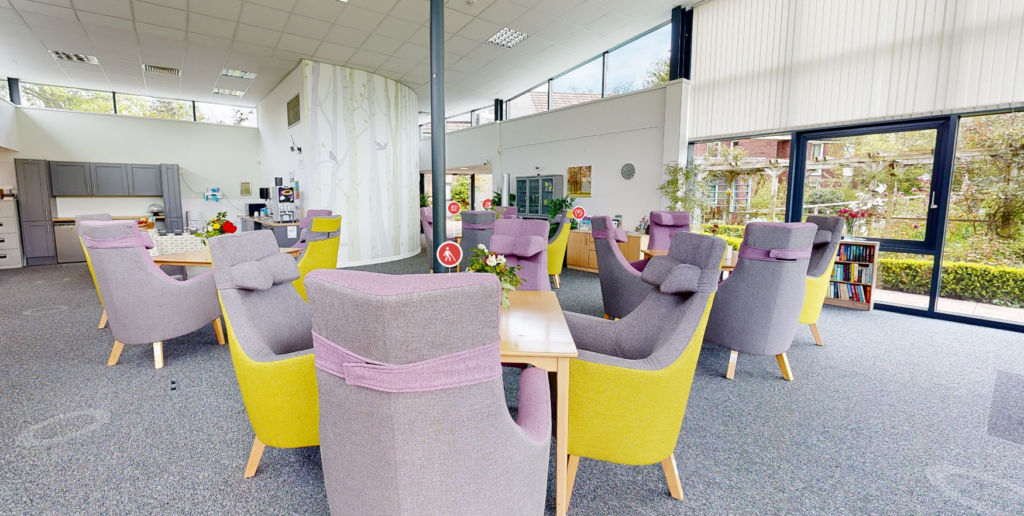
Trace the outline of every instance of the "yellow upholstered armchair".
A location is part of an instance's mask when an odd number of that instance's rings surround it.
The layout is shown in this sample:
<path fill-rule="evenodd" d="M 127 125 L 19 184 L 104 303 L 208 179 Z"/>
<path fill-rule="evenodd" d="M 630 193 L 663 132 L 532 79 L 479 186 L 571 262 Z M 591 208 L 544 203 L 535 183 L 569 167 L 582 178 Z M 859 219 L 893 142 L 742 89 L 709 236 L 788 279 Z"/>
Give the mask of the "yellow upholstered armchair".
<path fill-rule="evenodd" d="M 817 216 L 808 216 L 806 221 L 818 226 L 808 266 L 805 297 L 799 320 L 799 324 L 808 324 L 816 342 L 820 347 L 824 344 L 817 327 L 817 324 L 827 292 L 834 267 L 835 259 L 844 227 L 844 220 L 839 217 Z"/>
<path fill-rule="evenodd" d="M 304 300 L 306 300 L 306 293 L 303 281 L 309 272 L 319 269 L 336 269 L 340 242 L 341 215 L 330 217 L 322 217 L 318 216 L 312 219 L 308 229 L 303 229 L 299 244 L 303 249 L 298 259 L 298 265 L 300 277 L 293 282 L 295 289 Z"/>
<path fill-rule="evenodd" d="M 570 497 L 581 457 L 629 465 L 662 464 L 671 496 L 681 500 L 683 496 L 674 454 L 719 275 L 719 266 L 727 243 L 712 236 L 681 232 L 674 236 L 668 255 L 652 258 L 642 274 L 642 280 L 656 289 L 632 312 L 617 322 L 566 312 L 566 319 L 579 351 L 579 358 L 570 360 L 568 439 L 568 489 Z"/>
<path fill-rule="evenodd" d="M 556 216 L 553 222 L 558 224 L 558 228 L 554 234 L 549 240 L 548 247 L 548 273 L 552 278 L 555 288 L 560 288 L 560 277 L 565 259 L 571 223 L 571 219 L 567 216 L 567 212 L 563 211 L 562 213 Z"/>
<path fill-rule="evenodd" d="M 297 293 L 292 283 L 300 275 L 293 257 L 280 253 L 274 234 L 268 231 L 253 231 L 213 237 L 209 242 L 215 277 L 231 354 L 243 401 L 255 435 L 244 477 L 249 478 L 256 474 L 265 446 L 293 448 L 319 446 L 319 414 L 318 393 L 314 363 L 311 318 L 308 306 Z"/>

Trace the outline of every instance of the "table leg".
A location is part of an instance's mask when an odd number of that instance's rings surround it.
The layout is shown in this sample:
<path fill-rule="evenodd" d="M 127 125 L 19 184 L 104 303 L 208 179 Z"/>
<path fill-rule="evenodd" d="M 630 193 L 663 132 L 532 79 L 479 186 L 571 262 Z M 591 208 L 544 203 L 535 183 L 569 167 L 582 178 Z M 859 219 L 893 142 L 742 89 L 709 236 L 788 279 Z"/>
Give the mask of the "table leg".
<path fill-rule="evenodd" d="M 567 512 L 567 479 L 568 457 L 567 445 L 568 423 L 569 358 L 559 358 L 556 372 L 557 384 L 556 430 L 556 516 L 565 516 Z"/>

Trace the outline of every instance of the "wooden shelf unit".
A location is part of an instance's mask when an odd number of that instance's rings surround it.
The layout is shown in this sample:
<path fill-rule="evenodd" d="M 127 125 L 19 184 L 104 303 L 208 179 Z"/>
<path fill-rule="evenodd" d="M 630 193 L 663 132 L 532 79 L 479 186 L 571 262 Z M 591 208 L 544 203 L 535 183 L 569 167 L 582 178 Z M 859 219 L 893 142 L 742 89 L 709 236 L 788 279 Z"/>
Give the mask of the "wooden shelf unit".
<path fill-rule="evenodd" d="M 870 241 L 842 240 L 839 245 L 837 256 L 832 269 L 827 293 L 824 302 L 828 305 L 844 307 L 862 310 L 872 310 L 874 303 L 874 292 L 876 287 L 878 275 L 878 262 L 879 243 Z M 834 297 L 837 291 L 849 292 L 851 288 L 858 288 L 858 297 L 862 291 L 865 300 L 849 299 Z M 854 271 L 864 271 L 869 277 L 869 281 L 859 281 L 853 276 Z M 850 279 L 845 279 L 848 274 Z"/>
<path fill-rule="evenodd" d="M 572 269 L 598 273 L 598 263 L 591 230 L 571 230 L 567 246 L 567 266 Z M 618 244 L 625 258 L 629 261 L 636 261 L 642 259 L 640 249 L 647 246 L 648 235 L 641 235 L 633 233 L 627 233 L 627 242 Z"/>

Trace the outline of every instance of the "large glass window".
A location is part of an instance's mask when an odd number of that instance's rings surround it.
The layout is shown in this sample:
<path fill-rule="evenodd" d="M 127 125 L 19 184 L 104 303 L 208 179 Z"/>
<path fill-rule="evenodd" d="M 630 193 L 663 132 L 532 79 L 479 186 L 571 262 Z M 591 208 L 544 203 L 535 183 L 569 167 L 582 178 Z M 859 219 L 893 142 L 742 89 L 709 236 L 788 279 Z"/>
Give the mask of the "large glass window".
<path fill-rule="evenodd" d="M 707 184 L 708 207 L 701 211 L 702 223 L 741 224 L 752 221 L 784 221 L 785 215 L 790 148 L 790 134 L 763 137 L 699 143 L 694 145 L 694 163 Z"/>
<path fill-rule="evenodd" d="M 671 31 L 670 24 L 657 29 L 646 35 L 608 53 L 607 96 L 625 93 L 666 83 L 669 79 L 669 62 Z"/>
<path fill-rule="evenodd" d="M 601 94 L 603 71 L 603 58 L 598 57 L 568 73 L 552 80 L 552 101 L 551 110 L 601 98 Z"/>
<path fill-rule="evenodd" d="M 490 123 L 495 121 L 494 106 L 491 107 L 472 111 L 471 117 L 472 119 L 472 125 L 476 126 Z"/>
<path fill-rule="evenodd" d="M 113 96 L 111 92 L 106 92 L 56 86 L 51 86 L 27 83 L 21 83 L 22 104 L 33 107 L 101 113 L 114 113 Z"/>
<path fill-rule="evenodd" d="M 208 103 L 202 102 L 195 102 L 196 116 L 196 121 L 219 124 L 252 127 L 257 127 L 257 122 L 256 109 L 249 107 L 242 107 Z M 120 108 L 121 95 L 118 98 Z"/>
<path fill-rule="evenodd" d="M 546 82 L 539 86 L 507 102 L 507 118 L 511 119 L 536 113 L 543 112 L 548 110 L 548 83 Z"/>
<path fill-rule="evenodd" d="M 8 83 L 6 78 L 0 78 L 0 97 L 10 102 L 10 95 L 9 90 Z"/>
<path fill-rule="evenodd" d="M 180 120 L 193 120 L 193 109 L 192 102 L 179 100 L 156 98 L 136 95 L 118 94 L 117 101 L 118 113 L 123 115 Z"/>
<path fill-rule="evenodd" d="M 454 116 L 446 119 L 446 133 L 456 131 L 467 128 L 471 126 L 471 117 L 470 113 L 465 113 L 463 114 Z"/>

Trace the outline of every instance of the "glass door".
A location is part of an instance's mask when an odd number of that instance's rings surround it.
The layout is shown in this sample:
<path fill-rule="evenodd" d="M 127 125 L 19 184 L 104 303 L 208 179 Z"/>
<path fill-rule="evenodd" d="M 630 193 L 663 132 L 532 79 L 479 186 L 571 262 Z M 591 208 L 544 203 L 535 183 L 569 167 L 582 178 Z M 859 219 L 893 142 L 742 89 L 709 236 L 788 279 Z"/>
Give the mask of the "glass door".
<path fill-rule="evenodd" d="M 527 213 L 530 215 L 536 215 L 540 213 L 541 198 L 540 195 L 540 180 L 536 178 L 530 178 L 528 181 L 528 194 Z"/>
<path fill-rule="evenodd" d="M 798 134 L 790 173 L 789 210 L 786 220 L 803 221 L 810 215 L 842 216 L 846 221 L 845 239 L 879 242 L 873 302 L 912 309 L 934 311 L 937 277 L 936 257 L 940 254 L 951 157 L 948 143 L 951 136 L 950 118 L 875 125 Z"/>

